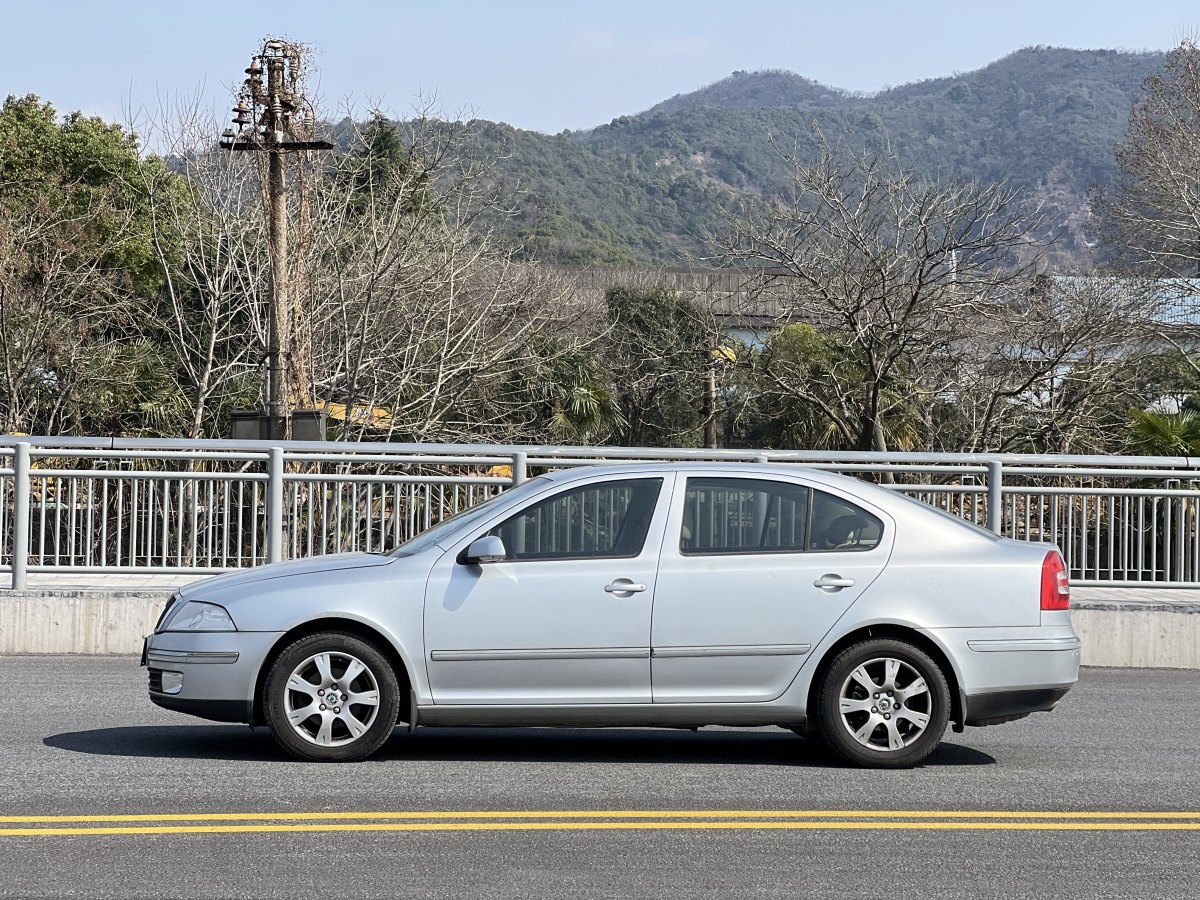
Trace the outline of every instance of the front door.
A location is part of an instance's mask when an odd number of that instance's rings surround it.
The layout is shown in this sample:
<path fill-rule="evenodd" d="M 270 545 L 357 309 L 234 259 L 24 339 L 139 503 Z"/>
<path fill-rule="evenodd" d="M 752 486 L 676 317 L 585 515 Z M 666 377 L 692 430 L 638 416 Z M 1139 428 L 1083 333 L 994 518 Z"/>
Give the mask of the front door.
<path fill-rule="evenodd" d="M 652 673 L 654 702 L 760 702 L 777 698 L 794 679 L 810 651 L 885 567 L 892 538 L 880 517 L 843 498 L 785 477 L 688 476 L 678 490 L 661 555 L 652 630 Z"/>
<path fill-rule="evenodd" d="M 435 704 L 562 704 L 650 702 L 650 628 L 658 559 L 667 512 L 672 475 L 647 477 L 612 477 L 564 488 L 467 537 L 434 565 L 428 583 L 425 607 L 426 662 Z M 500 536 L 508 554 L 501 563 L 463 564 L 459 552 L 483 533 Z"/>

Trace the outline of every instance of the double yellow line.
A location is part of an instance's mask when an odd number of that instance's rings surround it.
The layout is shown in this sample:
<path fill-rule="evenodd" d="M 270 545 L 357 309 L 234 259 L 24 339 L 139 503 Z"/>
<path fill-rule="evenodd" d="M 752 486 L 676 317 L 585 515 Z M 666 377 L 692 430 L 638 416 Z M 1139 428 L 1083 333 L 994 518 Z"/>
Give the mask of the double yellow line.
<path fill-rule="evenodd" d="M 549 810 L 543 811 L 238 812 L 113 815 L 0 816 L 0 837 L 309 832 L 405 832 L 574 830 L 686 830 L 715 829 L 802 830 L 941 830 L 1200 831 L 1200 812 L 1094 811 L 1064 811 L 788 810 Z"/>

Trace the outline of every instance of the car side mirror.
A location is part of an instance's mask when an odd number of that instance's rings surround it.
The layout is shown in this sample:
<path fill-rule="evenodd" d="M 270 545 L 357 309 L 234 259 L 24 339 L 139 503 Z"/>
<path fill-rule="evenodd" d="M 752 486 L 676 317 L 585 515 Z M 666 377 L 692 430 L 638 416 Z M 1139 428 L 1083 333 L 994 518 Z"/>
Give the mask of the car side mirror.
<path fill-rule="evenodd" d="M 507 551 L 502 539 L 496 535 L 486 535 L 476 539 L 469 545 L 463 558 L 464 562 L 468 564 L 487 564 L 501 562 L 507 558 Z"/>

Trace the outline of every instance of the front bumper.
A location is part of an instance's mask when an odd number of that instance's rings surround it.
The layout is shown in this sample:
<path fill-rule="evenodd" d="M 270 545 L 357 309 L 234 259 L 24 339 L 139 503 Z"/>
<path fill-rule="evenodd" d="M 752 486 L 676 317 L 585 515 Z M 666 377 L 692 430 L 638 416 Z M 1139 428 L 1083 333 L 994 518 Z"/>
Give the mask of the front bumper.
<path fill-rule="evenodd" d="M 146 639 L 143 660 L 149 671 L 149 693 L 151 701 L 164 708 L 218 721 L 231 722 L 253 722 L 256 683 L 264 660 L 281 633 L 275 632 L 166 632 L 151 635 Z M 163 690 L 164 680 L 170 683 L 170 690 Z"/>

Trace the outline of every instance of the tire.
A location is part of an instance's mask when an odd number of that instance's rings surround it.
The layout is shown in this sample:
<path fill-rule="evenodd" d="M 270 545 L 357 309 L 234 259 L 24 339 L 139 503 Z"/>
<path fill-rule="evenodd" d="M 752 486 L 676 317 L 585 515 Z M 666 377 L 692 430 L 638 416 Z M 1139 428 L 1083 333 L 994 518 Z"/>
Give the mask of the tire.
<path fill-rule="evenodd" d="M 400 693 L 397 677 L 389 661 L 374 645 L 354 635 L 336 630 L 306 636 L 285 647 L 274 660 L 264 684 L 263 705 L 265 722 L 277 743 L 292 756 L 309 761 L 352 761 L 364 759 L 379 749 L 390 737 L 397 721 Z"/>
<path fill-rule="evenodd" d="M 948 721 L 951 701 L 946 675 L 928 654 L 905 641 L 890 639 L 869 639 L 851 646 L 834 658 L 823 672 L 817 697 L 818 729 L 824 741 L 838 756 L 856 765 L 875 768 L 897 768 L 918 765 L 939 745 Z"/>

